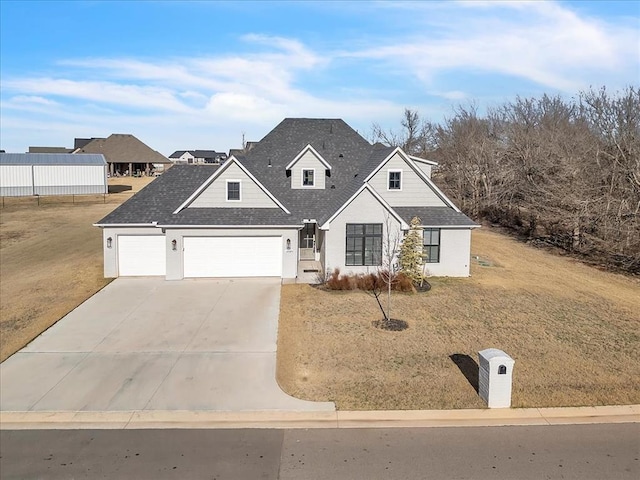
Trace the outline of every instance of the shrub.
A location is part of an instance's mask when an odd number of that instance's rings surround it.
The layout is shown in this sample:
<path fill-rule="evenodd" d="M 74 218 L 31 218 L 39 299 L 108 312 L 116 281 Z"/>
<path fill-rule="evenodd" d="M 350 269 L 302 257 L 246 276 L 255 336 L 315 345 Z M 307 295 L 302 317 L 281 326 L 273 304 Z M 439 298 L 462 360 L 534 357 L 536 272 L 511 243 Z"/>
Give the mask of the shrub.
<path fill-rule="evenodd" d="M 392 286 L 393 291 L 407 292 L 415 292 L 414 283 L 413 279 L 401 272 L 396 276 L 396 277 Z"/>
<path fill-rule="evenodd" d="M 339 269 L 335 268 L 332 273 L 328 276 L 324 286 L 330 290 L 337 290 L 341 291 L 357 289 L 363 291 L 385 290 L 387 287 L 385 280 L 387 272 L 382 272 L 352 275 L 341 275 Z M 402 273 L 398 273 L 394 278 L 392 282 L 392 290 L 402 292 L 415 292 L 412 279 Z"/>
<path fill-rule="evenodd" d="M 325 284 L 326 287 L 331 290 L 352 290 L 353 286 L 352 282 L 349 276 L 340 276 L 340 268 L 335 268 L 328 278 Z"/>

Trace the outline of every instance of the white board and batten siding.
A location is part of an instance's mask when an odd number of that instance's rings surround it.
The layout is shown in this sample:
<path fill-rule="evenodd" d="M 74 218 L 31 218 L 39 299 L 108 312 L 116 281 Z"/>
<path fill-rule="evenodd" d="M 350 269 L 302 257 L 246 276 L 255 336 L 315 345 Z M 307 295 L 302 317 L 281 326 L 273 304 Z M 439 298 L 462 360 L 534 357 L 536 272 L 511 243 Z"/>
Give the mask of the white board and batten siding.
<path fill-rule="evenodd" d="M 444 202 L 412 168 L 403 160 L 399 154 L 395 154 L 368 182 L 382 198 L 389 203 L 389 205 L 398 207 L 419 205 L 424 206 L 447 206 Z M 401 171 L 401 190 L 388 190 L 388 172 L 391 171 Z"/>
<path fill-rule="evenodd" d="M 212 183 L 201 192 L 198 196 L 187 208 L 279 208 L 275 202 L 243 171 L 236 164 L 230 164 Z M 240 201 L 227 201 L 227 181 L 240 181 Z"/>
<path fill-rule="evenodd" d="M 282 251 L 282 237 L 196 237 L 183 237 L 184 278 L 201 277 L 281 277 L 283 272 Z"/>

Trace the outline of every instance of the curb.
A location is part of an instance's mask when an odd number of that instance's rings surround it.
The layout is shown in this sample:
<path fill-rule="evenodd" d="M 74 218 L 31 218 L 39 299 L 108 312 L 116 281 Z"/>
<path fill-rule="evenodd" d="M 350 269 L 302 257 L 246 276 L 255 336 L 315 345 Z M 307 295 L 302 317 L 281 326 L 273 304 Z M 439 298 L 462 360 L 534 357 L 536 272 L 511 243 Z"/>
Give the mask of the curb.
<path fill-rule="evenodd" d="M 229 412 L 215 411 L 113 411 L 93 412 L 89 411 L 37 412 L 0 412 L 0 430 L 59 429 L 227 429 L 253 428 L 266 429 L 352 428 L 462 427 L 481 426 L 569 425 L 574 424 L 623 423 L 640 423 L 640 404 L 617 406 L 541 408 L 388 411 L 336 411 L 330 412 L 262 411 Z"/>

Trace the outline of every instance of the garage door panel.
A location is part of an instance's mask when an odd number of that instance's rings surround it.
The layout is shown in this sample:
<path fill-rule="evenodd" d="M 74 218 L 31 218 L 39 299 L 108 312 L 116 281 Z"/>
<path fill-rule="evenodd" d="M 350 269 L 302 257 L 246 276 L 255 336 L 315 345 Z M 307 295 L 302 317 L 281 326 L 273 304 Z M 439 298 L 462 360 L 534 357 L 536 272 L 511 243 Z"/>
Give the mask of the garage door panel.
<path fill-rule="evenodd" d="M 184 277 L 254 277 L 269 276 L 280 277 L 282 273 L 282 237 L 184 237 Z"/>
<path fill-rule="evenodd" d="M 117 237 L 118 245 L 118 268 L 119 276 L 162 276 L 166 275 L 166 240 L 164 236 L 156 235 L 120 235 Z"/>

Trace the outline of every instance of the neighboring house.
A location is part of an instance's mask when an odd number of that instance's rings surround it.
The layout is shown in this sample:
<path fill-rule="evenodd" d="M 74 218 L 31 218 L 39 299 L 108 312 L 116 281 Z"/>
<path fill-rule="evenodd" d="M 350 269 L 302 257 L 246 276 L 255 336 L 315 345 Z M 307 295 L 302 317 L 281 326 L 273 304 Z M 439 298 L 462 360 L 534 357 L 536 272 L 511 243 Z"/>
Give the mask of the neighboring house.
<path fill-rule="evenodd" d="M 95 154 L 86 154 L 78 155 L 59 153 L 0 153 L 0 196 L 64 195 L 99 194 L 104 194 L 108 193 L 106 170 L 107 166 L 104 156 Z"/>
<path fill-rule="evenodd" d="M 286 281 L 309 280 L 309 272 L 327 272 L 337 267 L 344 273 L 373 272 L 381 263 L 387 226 L 395 233 L 407 232 L 412 217 L 420 217 L 424 231 L 424 250 L 428 257 L 427 269 L 430 274 L 441 276 L 469 276 L 471 229 L 478 226 L 462 213 L 429 178 L 434 162 L 410 156 L 398 148 L 372 145 L 340 119 L 285 119 L 242 157 L 231 156 L 222 166 L 204 165 L 198 168 L 177 165 L 97 223 L 103 229 L 104 249 L 104 273 L 106 277 L 160 275 L 168 280 L 196 277 L 276 276 Z"/>
<path fill-rule="evenodd" d="M 74 153 L 91 153 L 104 155 L 108 164 L 110 175 L 150 175 L 154 173 L 161 173 L 173 164 L 170 160 L 141 141 L 131 134 L 113 134 L 106 138 L 93 138 L 89 139 L 75 138 Z"/>
<path fill-rule="evenodd" d="M 168 158 L 175 164 L 193 164 L 195 159 L 195 158 L 191 151 L 183 151 L 179 150 L 171 154 Z"/>
<path fill-rule="evenodd" d="M 218 165 L 222 163 L 227 159 L 227 155 L 225 153 L 217 152 L 213 150 L 192 150 L 188 151 L 176 151 L 168 157 L 176 164 L 182 163 L 191 164 L 214 164 Z"/>

